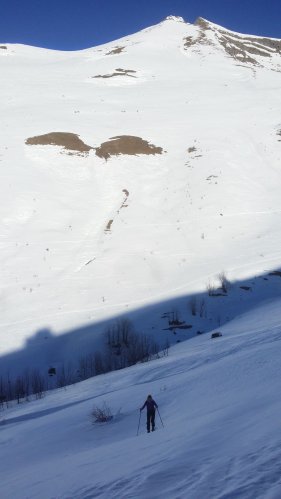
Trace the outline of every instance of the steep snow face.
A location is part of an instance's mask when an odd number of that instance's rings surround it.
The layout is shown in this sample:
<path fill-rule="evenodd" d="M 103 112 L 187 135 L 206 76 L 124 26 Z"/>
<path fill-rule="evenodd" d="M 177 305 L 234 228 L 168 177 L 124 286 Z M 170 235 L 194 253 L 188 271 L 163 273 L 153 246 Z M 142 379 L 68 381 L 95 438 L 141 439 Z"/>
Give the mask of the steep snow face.
<path fill-rule="evenodd" d="M 46 346 L 50 338 L 75 328 L 78 334 L 62 336 L 67 340 L 64 349 L 77 350 L 80 326 L 97 325 L 84 343 L 93 342 L 109 318 L 157 303 L 157 313 L 144 309 L 141 324 L 145 332 L 158 334 L 163 339 L 161 316 L 171 309 L 163 301 L 206 291 L 207 283 L 224 269 L 230 279 L 243 279 L 279 267 L 281 263 L 280 242 L 281 205 L 280 200 L 280 42 L 237 35 L 203 21 L 194 26 L 170 17 L 158 25 L 105 45 L 71 53 L 8 44 L 0 48 L 1 80 L 0 107 L 2 126 L 0 153 L 1 181 L 1 352 L 6 354 L 21 347 L 32 353 L 31 345 L 38 343 L 47 364 L 60 355 Z"/>

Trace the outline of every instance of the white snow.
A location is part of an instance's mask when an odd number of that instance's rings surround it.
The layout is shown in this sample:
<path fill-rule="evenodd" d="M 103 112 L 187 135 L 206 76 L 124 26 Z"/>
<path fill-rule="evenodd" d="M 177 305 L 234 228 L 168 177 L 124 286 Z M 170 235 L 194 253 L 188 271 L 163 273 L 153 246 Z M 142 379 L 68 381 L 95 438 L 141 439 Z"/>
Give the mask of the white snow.
<path fill-rule="evenodd" d="M 0 376 L 21 374 L 25 367 L 43 369 L 71 360 L 93 348 L 101 348 L 101 336 L 109 322 L 125 314 L 139 331 L 154 336 L 159 343 L 182 341 L 170 350 L 169 356 L 48 393 L 42 400 L 12 405 L 0 413 L 1 471 L 1 496 L 5 499 L 39 498 L 170 499 L 277 499 L 281 498 L 280 471 L 279 415 L 280 367 L 278 349 L 281 336 L 280 303 L 280 276 L 269 273 L 281 268 L 280 135 L 280 52 L 268 57 L 254 55 L 258 64 L 244 63 L 224 52 L 212 23 L 200 43 L 202 29 L 173 16 L 158 25 L 106 45 L 77 52 L 63 52 L 9 44 L 0 51 L 1 78 L 0 87 L 1 140 L 0 147 L 1 184 L 0 234 L 1 262 Z M 96 148 L 113 137 L 130 134 L 164 149 L 162 155 L 114 155 L 106 161 L 92 150 L 87 154 L 74 155 L 56 145 L 26 145 L 26 139 L 53 132 L 76 133 L 85 144 Z M 140 436 L 136 436 L 140 405 L 150 391 L 158 402 L 165 427 L 158 419 L 156 434 L 146 435 L 143 413 Z M 115 414 L 110 424 L 92 424 L 89 417 L 94 404 L 101 405 L 105 401 Z M 208 283 L 218 291 L 218 274 L 224 271 L 233 285 L 226 296 L 209 297 L 206 290 Z M 171 331 L 164 315 L 175 311 L 192 329 Z M 191 315 L 190 300 L 196 296 L 197 307 L 204 305 L 204 314 Z M 125 74 L 110 78 L 94 78 L 114 73 L 118 69 L 133 71 L 134 78 Z M 223 337 L 211 341 L 211 331 L 222 331 Z"/>
<path fill-rule="evenodd" d="M 236 498 L 279 499 L 281 492 L 280 465 L 281 452 L 280 431 L 280 379 L 281 371 L 279 351 L 281 339 L 280 304 L 280 299 L 229 323 L 221 329 L 223 336 L 213 341 L 207 333 L 172 348 L 168 357 L 120 371 L 102 375 L 63 390 L 51 392 L 42 400 L 23 404 L 3 411 L 0 429 L 0 439 L 3 458 L 1 466 L 1 495 L 6 499 L 39 498 L 133 498 L 145 499 L 176 498 Z M 145 413 L 141 415 L 140 431 L 137 437 L 139 408 L 150 391 L 158 404 L 163 428 L 157 412 L 155 433 L 147 434 L 145 427 Z M 94 406 L 102 407 L 105 402 L 111 409 L 114 417 L 109 423 L 93 423 L 90 416 Z"/>

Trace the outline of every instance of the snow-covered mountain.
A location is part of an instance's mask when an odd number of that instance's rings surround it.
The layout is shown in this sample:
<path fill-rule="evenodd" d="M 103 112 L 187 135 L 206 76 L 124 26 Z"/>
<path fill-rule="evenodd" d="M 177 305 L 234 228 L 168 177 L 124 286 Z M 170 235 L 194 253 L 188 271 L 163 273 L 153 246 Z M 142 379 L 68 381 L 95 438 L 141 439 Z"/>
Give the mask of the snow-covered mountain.
<path fill-rule="evenodd" d="M 11 363 L 25 366 L 31 357 L 31 365 L 52 365 L 96 345 L 109 320 L 121 316 L 130 317 L 137 329 L 155 336 L 160 343 L 177 341 L 217 326 L 265 297 L 275 296 L 278 277 L 262 284 L 254 297 L 239 286 L 251 288 L 254 277 L 264 280 L 264 274 L 281 266 L 280 239 L 280 136 L 281 132 L 280 41 L 234 33 L 200 18 L 193 26 L 172 15 L 158 25 L 105 45 L 76 52 L 61 52 L 19 45 L 4 44 L 0 46 L 1 81 L 0 107 L 2 128 L 0 157 L 1 175 L 1 337 L 2 369 L 6 371 Z M 224 273 L 230 281 L 237 281 L 236 296 L 225 309 L 220 302 L 209 304 L 210 315 L 192 320 L 189 304 L 196 294 L 199 300 L 205 300 L 207 287 L 217 287 L 219 273 Z M 168 320 L 175 312 L 190 329 L 170 332 Z"/>
<path fill-rule="evenodd" d="M 157 26 L 102 46 L 77 52 L 61 52 L 4 43 L 0 46 L 1 83 L 0 104 L 2 129 L 0 150 L 1 184 L 1 313 L 0 404 L 5 405 L 1 390 L 11 377 L 38 366 L 44 372 L 102 347 L 103 331 L 117 320 L 130 319 L 136 330 L 156 339 L 161 344 L 180 342 L 166 356 L 123 370 L 105 374 L 63 389 L 50 391 L 40 400 L 20 404 L 12 403 L 0 413 L 1 495 L 5 499 L 137 499 L 280 499 L 280 370 L 279 347 L 281 335 L 280 306 L 281 261 L 280 142 L 281 131 L 280 110 L 281 41 L 235 33 L 200 18 L 193 26 L 172 15 Z M 145 414 L 139 419 L 139 408 L 151 392 L 159 405 L 164 428 L 157 412 L 157 432 L 145 435 Z M 92 424 L 90 416 L 93 406 L 102 407 L 106 402 L 114 418 L 107 424 Z M 219 330 L 222 336 L 213 340 L 210 333 Z"/>

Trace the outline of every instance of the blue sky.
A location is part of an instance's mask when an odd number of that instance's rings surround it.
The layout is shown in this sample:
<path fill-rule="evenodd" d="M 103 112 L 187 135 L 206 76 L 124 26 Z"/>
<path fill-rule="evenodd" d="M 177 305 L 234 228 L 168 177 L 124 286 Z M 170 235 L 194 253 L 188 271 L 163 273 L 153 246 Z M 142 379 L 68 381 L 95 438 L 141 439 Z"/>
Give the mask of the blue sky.
<path fill-rule="evenodd" d="M 211 21 L 238 32 L 281 38 L 281 0 L 0 0 L 0 43 L 20 43 L 62 50 L 73 50 L 85 48 L 108 42 L 138 31 L 159 22 L 168 15 L 180 15 L 188 22 L 193 23 L 197 17 L 201 16 Z"/>

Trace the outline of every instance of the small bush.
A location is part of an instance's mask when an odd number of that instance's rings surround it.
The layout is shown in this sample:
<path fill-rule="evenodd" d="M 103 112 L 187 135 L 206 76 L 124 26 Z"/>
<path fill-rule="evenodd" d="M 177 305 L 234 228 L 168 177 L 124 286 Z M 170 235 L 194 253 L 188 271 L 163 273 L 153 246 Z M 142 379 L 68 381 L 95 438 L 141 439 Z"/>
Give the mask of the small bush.
<path fill-rule="evenodd" d="M 231 284 L 229 280 L 228 280 L 226 275 L 224 271 L 223 271 L 219 273 L 217 277 L 221 285 L 221 290 L 222 288 L 223 292 L 227 294 L 228 290 L 231 288 Z"/>
<path fill-rule="evenodd" d="M 113 417 L 110 409 L 105 402 L 104 402 L 102 407 L 94 406 L 94 407 L 91 414 L 93 422 L 96 423 L 102 423 L 110 421 Z"/>
<path fill-rule="evenodd" d="M 212 339 L 217 338 L 222 336 L 222 333 L 220 332 L 216 332 L 212 333 L 211 337 Z"/>
<path fill-rule="evenodd" d="M 204 298 L 202 298 L 199 304 L 199 315 L 201 318 L 205 317 L 206 319 L 207 315 L 207 310 L 206 303 Z"/>
<path fill-rule="evenodd" d="M 189 305 L 191 313 L 194 316 L 196 316 L 197 312 L 197 301 L 195 296 L 193 297 L 191 297 L 189 301 Z"/>
<path fill-rule="evenodd" d="M 208 281 L 206 285 L 207 292 L 209 296 L 214 296 L 216 292 L 216 289 L 214 285 L 209 281 Z"/>

